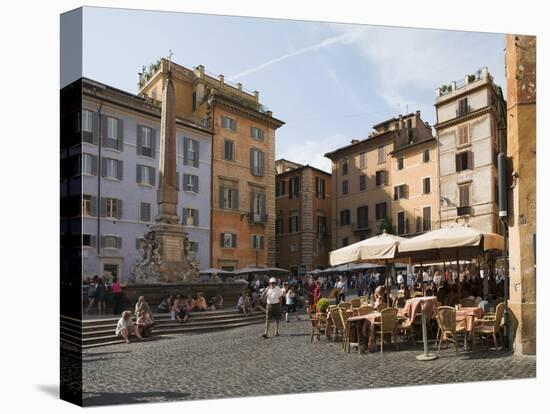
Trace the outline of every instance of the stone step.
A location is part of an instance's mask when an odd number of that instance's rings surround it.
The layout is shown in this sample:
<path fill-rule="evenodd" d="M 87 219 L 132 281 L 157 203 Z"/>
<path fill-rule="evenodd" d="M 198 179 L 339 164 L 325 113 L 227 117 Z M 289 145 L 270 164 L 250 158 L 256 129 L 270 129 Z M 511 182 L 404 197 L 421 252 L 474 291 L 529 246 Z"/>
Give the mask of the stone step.
<path fill-rule="evenodd" d="M 177 329 L 181 327 L 193 328 L 197 327 L 198 328 L 213 326 L 219 326 L 227 324 L 231 325 L 231 324 L 244 322 L 257 321 L 263 321 L 266 317 L 262 314 L 246 317 L 242 316 L 222 321 L 208 321 L 194 322 L 190 320 L 184 323 L 179 323 L 175 321 L 165 321 L 154 325 L 153 332 L 163 332 L 166 330 Z M 82 336 L 84 339 L 106 335 L 115 332 L 116 325 L 111 325 L 101 329 L 97 329 L 84 331 Z"/>
<path fill-rule="evenodd" d="M 153 332 L 153 336 L 175 334 L 181 334 L 183 333 L 188 334 L 201 333 L 235 328 L 261 322 L 264 319 L 253 320 L 244 321 L 236 323 L 216 325 L 203 326 L 187 327 L 183 326 L 169 329 L 155 330 Z M 86 349 L 92 346 L 102 346 L 111 343 L 121 343 L 125 342 L 114 334 L 113 330 L 111 334 L 89 338 L 83 338 L 81 341 L 75 337 L 67 335 L 62 335 L 63 339 L 77 345 L 80 341 L 82 349 Z M 131 336 L 131 341 L 133 337 Z"/>

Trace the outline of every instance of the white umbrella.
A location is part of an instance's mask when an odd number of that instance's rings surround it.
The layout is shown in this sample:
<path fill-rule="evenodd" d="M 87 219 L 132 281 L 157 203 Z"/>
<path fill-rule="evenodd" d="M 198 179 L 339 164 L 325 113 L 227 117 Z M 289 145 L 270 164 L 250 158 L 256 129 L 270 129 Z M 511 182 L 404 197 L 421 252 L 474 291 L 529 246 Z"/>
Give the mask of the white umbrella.
<path fill-rule="evenodd" d="M 204 275 L 212 274 L 216 274 L 227 275 L 234 274 L 233 272 L 227 271 L 220 269 L 213 268 L 210 268 L 206 269 L 199 271 L 199 274 L 206 274 Z"/>
<path fill-rule="evenodd" d="M 331 266 L 337 266 L 342 264 L 359 262 L 364 261 L 369 262 L 382 263 L 387 260 L 394 259 L 399 243 L 407 239 L 389 234 L 385 233 L 369 238 L 353 244 L 330 252 L 330 262 Z"/>

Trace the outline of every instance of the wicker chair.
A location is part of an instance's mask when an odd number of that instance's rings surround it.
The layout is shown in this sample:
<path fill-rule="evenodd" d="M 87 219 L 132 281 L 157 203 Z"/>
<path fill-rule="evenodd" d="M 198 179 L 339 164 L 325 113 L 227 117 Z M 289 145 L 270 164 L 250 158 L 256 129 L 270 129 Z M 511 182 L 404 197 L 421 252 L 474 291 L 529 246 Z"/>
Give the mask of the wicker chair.
<path fill-rule="evenodd" d="M 369 305 L 363 305 L 358 309 L 359 311 L 359 315 L 366 315 L 375 311 L 374 307 L 373 307 Z"/>
<path fill-rule="evenodd" d="M 501 303 L 496 306 L 495 314 L 486 316 L 485 317 L 475 321 L 473 328 L 472 335 L 472 350 L 474 349 L 475 339 L 477 334 L 482 336 L 491 335 L 493 339 L 495 349 L 499 348 L 498 347 L 496 335 L 500 333 L 501 323 L 503 315 L 504 308 L 504 304 Z"/>
<path fill-rule="evenodd" d="M 438 325 L 439 329 L 438 334 L 438 354 L 440 351 L 442 341 L 449 342 L 453 342 L 455 346 L 455 349 L 457 356 L 458 354 L 457 333 L 465 333 L 465 327 L 463 326 L 457 327 L 456 318 L 456 312 L 455 308 L 446 306 L 442 306 L 437 309 L 436 318 Z"/>
<path fill-rule="evenodd" d="M 394 342 L 397 351 L 397 342 L 396 338 L 397 324 L 396 316 L 397 317 L 397 308 L 387 308 L 381 311 L 381 322 L 375 322 L 375 324 L 378 329 L 376 329 L 375 334 L 380 335 L 381 339 L 380 343 L 381 345 L 381 353 L 383 353 L 384 335 L 391 335 L 391 338 Z"/>
<path fill-rule="evenodd" d="M 308 308 L 308 317 L 311 324 L 311 330 L 310 343 L 312 343 L 315 335 L 316 335 L 318 340 L 320 340 L 320 336 L 326 332 L 327 322 L 327 317 L 323 315 L 315 316 L 315 314 L 309 312 Z"/>
<path fill-rule="evenodd" d="M 350 313 L 347 308 L 340 307 L 338 310 L 339 312 L 340 318 L 343 328 L 343 341 L 342 345 L 345 350 L 347 345 L 348 347 L 350 335 L 349 330 L 349 326 L 346 320 L 350 317 Z"/>
<path fill-rule="evenodd" d="M 352 305 L 351 306 L 351 302 L 341 302 L 337 305 L 341 308 L 347 309 L 351 309 Z"/>
<path fill-rule="evenodd" d="M 385 302 L 381 302 L 376 308 L 377 311 L 380 312 L 385 309 L 388 308 L 388 304 Z"/>
<path fill-rule="evenodd" d="M 467 298 L 463 298 L 465 299 L 461 299 L 459 302 L 462 307 L 477 307 L 477 302 L 476 304 L 475 300 Z"/>
<path fill-rule="evenodd" d="M 334 343 L 338 338 L 338 333 L 341 332 L 343 338 L 344 328 L 338 307 L 336 307 L 329 310 L 331 316 L 332 322 L 332 330 L 333 328 L 332 337 Z"/>
<path fill-rule="evenodd" d="M 361 305 L 361 299 L 359 298 L 355 298 L 351 300 L 351 308 L 353 311 L 353 315 L 355 316 L 359 315 L 359 311 L 358 310 Z"/>

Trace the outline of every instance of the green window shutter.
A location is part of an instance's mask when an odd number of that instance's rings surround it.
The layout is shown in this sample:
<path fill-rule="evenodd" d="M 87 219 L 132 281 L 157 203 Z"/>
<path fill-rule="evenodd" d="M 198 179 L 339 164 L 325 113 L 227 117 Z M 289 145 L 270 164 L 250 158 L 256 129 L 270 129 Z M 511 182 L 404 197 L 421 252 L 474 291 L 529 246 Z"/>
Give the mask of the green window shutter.
<path fill-rule="evenodd" d="M 250 213 L 254 213 L 254 192 L 249 192 L 249 211 Z"/>
<path fill-rule="evenodd" d="M 93 111 L 92 116 L 92 143 L 96 145 L 98 144 L 99 130 L 99 114 Z"/>
<path fill-rule="evenodd" d="M 258 196 L 260 196 L 260 213 L 265 215 L 266 213 L 266 208 L 265 195 L 266 194 L 262 193 Z"/>
<path fill-rule="evenodd" d="M 107 141 L 108 143 L 107 134 L 107 129 L 108 131 L 107 124 L 107 116 L 103 115 L 101 115 L 101 129 L 100 129 L 102 144 L 104 146 L 108 146 Z"/>
<path fill-rule="evenodd" d="M 137 155 L 142 155 L 142 144 L 143 126 L 138 124 L 137 123 L 136 138 L 136 147 Z"/>
<path fill-rule="evenodd" d="M 155 168 L 151 167 L 149 167 L 151 170 L 151 175 L 150 173 L 151 181 L 150 185 L 155 186 L 156 184 L 156 173 Z M 176 188 L 177 186 L 177 179 L 176 180 Z M 176 176 L 177 178 L 177 173 L 176 172 Z"/>
<path fill-rule="evenodd" d="M 230 191 L 234 192 L 233 193 L 232 201 L 232 205 L 231 208 L 235 210 L 237 210 L 239 209 L 238 196 L 238 189 L 234 189 Z"/>
<path fill-rule="evenodd" d="M 120 249 L 121 247 L 122 249 L 122 237 L 116 237 L 116 247 Z"/>
<path fill-rule="evenodd" d="M 187 221 L 187 208 L 182 208 L 182 224 L 186 225 L 188 224 Z"/>
<path fill-rule="evenodd" d="M 151 128 L 151 156 L 152 158 L 156 158 L 156 130 L 155 128 Z"/>
<path fill-rule="evenodd" d="M 123 178 L 123 162 L 122 160 L 118 160 L 117 163 L 117 178 L 118 180 L 122 180 Z"/>
<path fill-rule="evenodd" d="M 180 179 L 179 172 L 176 172 L 176 189 L 180 190 L 180 184 L 179 186 Z M 160 184 L 160 177 L 159 179 L 159 186 Z M 160 171 L 159 173 L 159 178 L 160 176 Z"/>
<path fill-rule="evenodd" d="M 188 174 L 184 174 L 183 177 L 183 189 L 184 191 L 188 191 L 189 190 L 188 181 Z"/>
<path fill-rule="evenodd" d="M 118 119 L 117 122 L 118 131 L 117 132 L 117 149 L 120 151 L 124 150 L 123 149 L 123 121 L 122 119 Z"/>
<path fill-rule="evenodd" d="M 95 217 L 97 216 L 97 197 L 93 196 L 92 196 L 90 201 L 91 205 L 90 214 Z"/>
<path fill-rule="evenodd" d="M 106 217 L 107 215 L 107 202 L 106 198 L 102 197 L 100 200 L 100 216 L 102 217 Z"/>
<path fill-rule="evenodd" d="M 141 183 L 142 181 L 142 170 L 141 165 L 137 164 L 136 167 L 136 181 L 137 183 Z"/>
<path fill-rule="evenodd" d="M 189 139 L 185 137 L 183 139 L 183 152 L 184 164 L 187 165 L 189 161 L 188 153 Z"/>
<path fill-rule="evenodd" d="M 194 210 L 194 215 L 193 220 L 194 218 L 194 224 L 195 226 L 199 226 L 199 210 Z"/>
<path fill-rule="evenodd" d="M 254 162 L 254 153 L 255 151 L 252 147 L 250 150 L 250 170 L 252 175 L 257 175 L 256 172 Z"/>
<path fill-rule="evenodd" d="M 199 167 L 199 141 L 197 140 L 192 140 L 192 143 L 194 151 L 194 157 L 195 155 L 194 162 L 194 167 Z"/>
<path fill-rule="evenodd" d="M 100 239 L 100 247 L 103 248 L 105 247 L 105 236 L 101 236 Z"/>
<path fill-rule="evenodd" d="M 104 157 L 102 157 L 101 162 L 101 175 L 102 177 L 106 177 L 107 175 L 107 159 Z"/>
<path fill-rule="evenodd" d="M 116 200 L 117 204 L 117 217 L 115 218 L 121 219 L 123 215 L 122 214 L 122 200 L 120 199 L 118 199 Z"/>
<path fill-rule="evenodd" d="M 265 155 L 263 151 L 259 151 L 259 174 L 260 176 L 264 176 L 265 170 Z"/>
<path fill-rule="evenodd" d="M 219 189 L 219 206 L 220 208 L 224 208 L 225 203 L 224 202 L 224 192 L 225 188 L 220 186 Z"/>
<path fill-rule="evenodd" d="M 92 173 L 95 177 L 98 173 L 98 158 L 96 155 L 92 155 L 91 157 L 92 163 Z"/>
<path fill-rule="evenodd" d="M 264 248 L 264 237 L 262 236 L 259 237 L 260 241 L 260 249 L 263 250 Z"/>
<path fill-rule="evenodd" d="M 220 233 L 220 247 L 222 247 L 223 249 L 224 245 L 224 233 Z"/>
<path fill-rule="evenodd" d="M 199 193 L 199 176 L 193 176 L 193 182 L 196 194 L 197 193 Z"/>
<path fill-rule="evenodd" d="M 90 246 L 95 247 L 96 247 L 96 236 L 94 235 L 90 235 Z"/>
<path fill-rule="evenodd" d="M 232 247 L 235 248 L 237 247 L 237 234 L 232 234 Z"/>

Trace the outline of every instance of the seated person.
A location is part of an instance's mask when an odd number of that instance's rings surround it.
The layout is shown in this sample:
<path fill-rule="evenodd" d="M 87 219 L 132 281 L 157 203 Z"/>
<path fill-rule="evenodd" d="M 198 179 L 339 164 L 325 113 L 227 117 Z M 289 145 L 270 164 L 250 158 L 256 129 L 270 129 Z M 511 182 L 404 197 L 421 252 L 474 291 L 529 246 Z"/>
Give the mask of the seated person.
<path fill-rule="evenodd" d="M 442 285 L 438 288 L 436 293 L 437 301 L 442 304 L 444 304 L 447 296 L 450 292 L 449 285 L 447 281 L 444 281 Z"/>
<path fill-rule="evenodd" d="M 187 308 L 190 311 L 194 309 L 195 305 L 195 300 L 189 295 L 188 295 L 186 300 Z"/>
<path fill-rule="evenodd" d="M 206 300 L 203 295 L 202 293 L 197 293 L 197 298 L 194 303 L 194 310 L 200 311 L 204 311 L 208 310 L 208 306 Z"/>
<path fill-rule="evenodd" d="M 383 303 L 387 308 L 386 295 L 386 290 L 384 286 L 380 284 L 375 290 L 374 295 L 375 299 L 374 306 L 377 310 Z"/>
<path fill-rule="evenodd" d="M 217 295 L 213 297 L 212 297 L 209 302 L 209 308 L 210 310 L 223 309 L 223 298 L 221 295 Z"/>
<path fill-rule="evenodd" d="M 455 284 L 453 284 L 449 293 L 446 297 L 444 302 L 443 305 L 453 307 L 459 303 L 458 294 L 458 286 Z"/>
<path fill-rule="evenodd" d="M 174 300 L 173 310 L 175 318 L 178 322 L 185 322 L 188 320 L 189 310 L 188 304 L 186 300 L 184 300 L 182 295 L 177 295 L 175 302 Z"/>
<path fill-rule="evenodd" d="M 130 343 L 129 337 L 130 333 L 134 333 L 139 339 L 143 339 L 142 338 L 137 325 L 134 325 L 131 318 L 132 314 L 130 311 L 124 311 L 121 316 L 116 326 L 115 335 L 120 336 L 125 339 L 126 343 Z"/>
<path fill-rule="evenodd" d="M 251 310 L 250 308 L 250 304 L 248 300 L 248 299 L 244 293 L 242 293 L 239 298 L 236 307 L 239 312 L 244 313 L 245 318 L 246 317 L 248 316 L 247 312 Z"/>
<path fill-rule="evenodd" d="M 136 316 L 139 310 L 143 310 L 148 314 L 151 319 L 153 319 L 153 315 L 151 310 L 148 304 L 145 300 L 144 296 L 139 296 L 138 301 L 135 306 L 135 312 Z"/>
<path fill-rule="evenodd" d="M 136 325 L 142 337 L 147 337 L 151 336 L 153 325 L 154 327 L 154 322 L 148 315 L 144 310 L 139 310 L 136 320 Z"/>
<path fill-rule="evenodd" d="M 174 296 L 172 295 L 171 295 L 162 300 L 162 301 L 158 306 L 159 311 L 165 313 L 170 312 L 173 305 L 174 300 Z"/>

